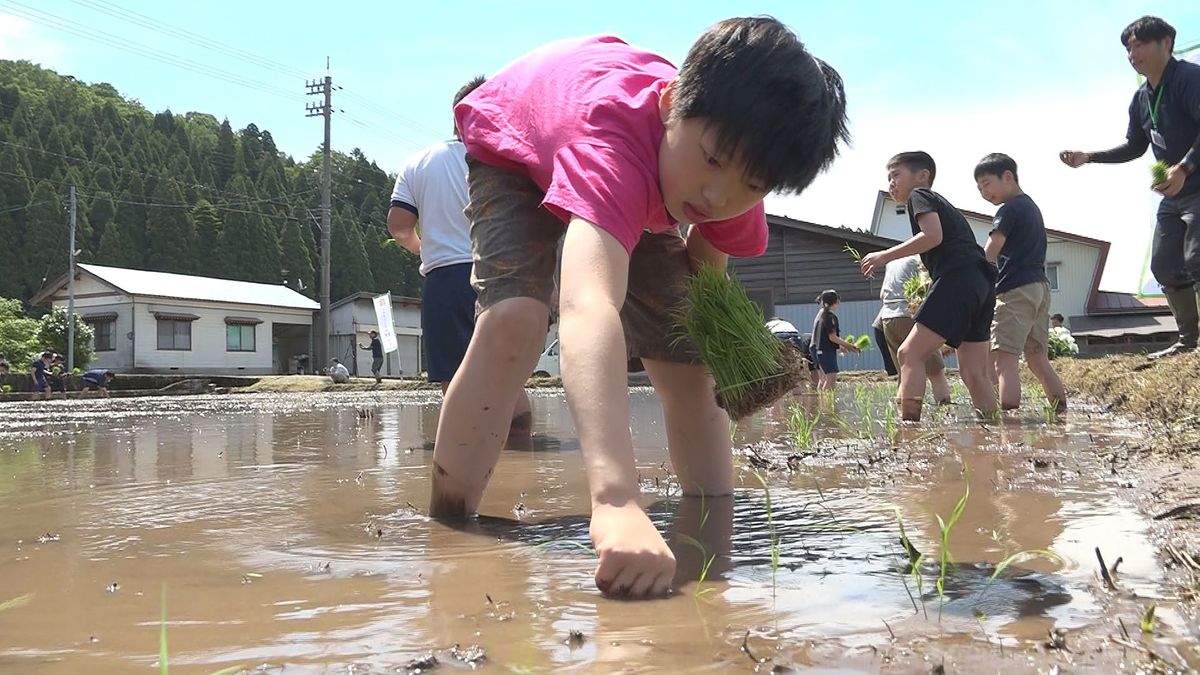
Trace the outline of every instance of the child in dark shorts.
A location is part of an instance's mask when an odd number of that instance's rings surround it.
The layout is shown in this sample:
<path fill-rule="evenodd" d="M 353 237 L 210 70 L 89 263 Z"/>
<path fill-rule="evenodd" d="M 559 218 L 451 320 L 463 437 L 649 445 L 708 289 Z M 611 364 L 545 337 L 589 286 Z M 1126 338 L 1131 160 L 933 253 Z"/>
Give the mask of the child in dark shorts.
<path fill-rule="evenodd" d="M 906 203 L 913 237 L 886 250 L 869 254 L 861 260 L 861 270 L 868 276 L 891 260 L 919 253 L 934 282 L 915 319 L 916 324 L 898 350 L 901 379 L 898 398 L 901 417 L 906 420 L 919 420 L 925 390 L 924 363 L 943 343 L 958 349 L 959 371 L 977 411 L 988 417 L 997 412 L 997 401 L 990 375 L 990 333 L 995 305 L 996 268 L 987 261 L 968 223 L 959 211 L 943 197 L 930 189 L 936 173 L 935 162 L 926 152 L 902 152 L 887 162 L 889 193 L 897 202 Z"/>

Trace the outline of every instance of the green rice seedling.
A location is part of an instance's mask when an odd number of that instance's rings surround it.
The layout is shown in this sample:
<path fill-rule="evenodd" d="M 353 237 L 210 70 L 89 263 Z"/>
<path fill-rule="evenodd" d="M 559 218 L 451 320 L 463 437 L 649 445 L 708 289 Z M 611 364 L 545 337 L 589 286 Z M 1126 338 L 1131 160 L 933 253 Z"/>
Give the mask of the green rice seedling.
<path fill-rule="evenodd" d="M 18 608 L 28 604 L 34 598 L 34 593 L 27 593 L 6 601 L 0 604 L 0 611 L 3 611 Z"/>
<path fill-rule="evenodd" d="M 921 263 L 918 274 L 912 276 L 905 280 L 903 287 L 904 296 L 908 300 L 910 312 L 915 315 L 924 301 L 932 284 L 932 280 L 928 273 Z"/>
<path fill-rule="evenodd" d="M 1168 163 L 1164 161 L 1157 161 L 1151 166 L 1152 186 L 1156 186 L 1165 183 L 1168 178 L 1168 172 L 1170 167 Z"/>
<path fill-rule="evenodd" d="M 940 600 L 944 601 L 944 584 L 948 566 L 952 561 L 950 556 L 949 541 L 950 533 L 965 509 L 970 493 L 969 481 L 964 493 L 956 505 L 948 521 L 944 521 L 940 514 L 935 514 L 938 522 L 940 533 L 940 543 L 939 574 L 936 586 Z"/>
<path fill-rule="evenodd" d="M 847 242 L 843 247 L 842 251 L 850 254 L 855 261 L 860 263 L 863 256 L 856 248 L 852 246 Z"/>
<path fill-rule="evenodd" d="M 1054 403 L 1047 399 L 1043 401 L 1042 408 L 1043 418 L 1047 424 L 1053 424 L 1057 422 L 1059 418 L 1058 406 Z"/>
<path fill-rule="evenodd" d="M 162 585 L 161 598 L 161 613 L 159 643 L 159 659 L 160 675 L 168 675 L 168 659 L 169 661 L 167 638 L 166 600 L 165 583 Z"/>
<path fill-rule="evenodd" d="M 1030 549 L 1011 554 L 998 563 L 989 579 L 977 597 L 976 602 L 980 600 L 995 581 L 1006 569 L 1014 563 L 1037 558 L 1043 558 L 1061 564 L 1065 562 L 1061 556 L 1051 551 L 1043 549 Z M 998 541 L 998 536 L 993 531 L 993 540 Z"/>
<path fill-rule="evenodd" d="M 779 546 L 773 519 L 773 515 L 769 488 L 765 479 L 759 472 L 755 471 L 754 474 L 764 489 L 764 493 L 766 504 L 767 519 L 771 545 L 771 557 L 772 585 L 774 589 L 776 575 L 779 564 Z"/>
<path fill-rule="evenodd" d="M 889 446 L 895 446 L 900 428 L 897 409 L 892 405 L 884 405 L 884 418 L 883 423 L 884 433 Z"/>
<path fill-rule="evenodd" d="M 767 329 L 760 309 L 749 298 L 741 285 L 714 266 L 703 265 L 690 279 L 688 297 L 675 315 L 681 332 L 677 339 L 690 338 L 699 351 L 701 358 L 714 378 L 718 403 L 736 420 L 767 406 L 799 384 L 802 373 L 799 359 L 791 349 L 782 349 L 782 343 Z"/>
<path fill-rule="evenodd" d="M 735 442 L 738 429 L 738 425 L 736 421 L 731 420 L 729 426 L 729 431 L 731 444 Z"/>
<path fill-rule="evenodd" d="M 1148 634 L 1153 634 L 1156 622 L 1155 617 L 1155 612 L 1156 606 L 1151 603 L 1141 618 L 1140 623 L 1141 632 Z"/>
<path fill-rule="evenodd" d="M 819 412 L 810 416 L 804 408 L 793 402 L 788 409 L 788 421 L 789 433 L 795 446 L 801 449 L 812 448 L 814 441 L 814 433 L 821 417 Z"/>
<path fill-rule="evenodd" d="M 704 586 L 707 576 L 712 564 L 715 560 L 716 554 L 710 554 L 707 550 L 703 543 L 691 536 L 683 533 L 678 533 L 677 536 L 685 543 L 699 551 L 702 559 L 702 564 L 693 596 L 699 598 L 715 590 L 713 588 Z"/>

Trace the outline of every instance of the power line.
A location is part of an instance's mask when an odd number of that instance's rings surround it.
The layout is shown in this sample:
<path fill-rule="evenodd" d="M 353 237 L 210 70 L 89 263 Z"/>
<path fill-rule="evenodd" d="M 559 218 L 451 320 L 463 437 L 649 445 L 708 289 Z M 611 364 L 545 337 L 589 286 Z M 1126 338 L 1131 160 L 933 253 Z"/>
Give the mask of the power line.
<path fill-rule="evenodd" d="M 313 75 L 302 70 L 240 48 L 154 18 L 136 11 L 124 8 L 105 0 L 70 0 L 74 3 L 115 18 L 181 39 L 214 52 L 223 54 L 281 74 L 303 78 L 307 78 Z"/>
<path fill-rule="evenodd" d="M 236 73 L 212 66 L 132 41 L 125 37 L 93 28 L 85 29 L 79 28 L 69 19 L 25 5 L 15 0 L 1 0 L 0 4 L 15 15 L 41 25 L 156 61 L 258 91 L 294 101 L 303 99 L 285 89 L 241 76 Z"/>

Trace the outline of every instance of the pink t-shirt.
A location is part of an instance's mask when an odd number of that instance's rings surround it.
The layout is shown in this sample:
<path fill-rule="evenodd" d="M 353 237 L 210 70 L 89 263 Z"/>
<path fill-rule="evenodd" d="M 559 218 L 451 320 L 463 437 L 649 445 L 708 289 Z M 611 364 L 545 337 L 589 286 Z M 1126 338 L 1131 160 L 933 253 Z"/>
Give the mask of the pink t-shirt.
<path fill-rule="evenodd" d="M 665 130 L 659 113 L 659 95 L 676 75 L 678 69 L 661 57 L 635 48 L 616 37 L 604 36 L 551 43 L 515 61 L 474 91 L 455 108 L 456 123 L 470 155 L 481 162 L 522 172 L 546 193 L 542 204 L 565 221 L 576 215 L 610 232 L 631 253 L 644 231 L 663 232 L 677 225 L 666 210 L 658 180 L 658 152 Z M 761 202 L 743 215 L 726 220 L 703 223 L 697 227 L 706 240 L 726 254 L 741 257 L 762 255 L 768 242 L 765 213 Z"/>

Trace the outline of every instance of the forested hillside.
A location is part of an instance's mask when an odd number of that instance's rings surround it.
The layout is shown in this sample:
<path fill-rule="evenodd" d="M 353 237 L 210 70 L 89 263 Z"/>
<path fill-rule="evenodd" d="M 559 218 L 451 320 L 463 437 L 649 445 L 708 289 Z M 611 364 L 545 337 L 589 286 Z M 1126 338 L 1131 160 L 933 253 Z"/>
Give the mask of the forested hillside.
<path fill-rule="evenodd" d="M 24 61 L 0 61 L 0 252 L 0 296 L 28 301 L 41 285 L 67 269 L 67 187 L 77 188 L 77 245 L 80 262 L 284 284 L 316 299 L 320 208 L 320 147 L 301 163 L 277 150 L 270 133 L 251 124 L 239 131 L 206 112 L 151 112 L 105 83 L 90 85 Z M 348 155 L 334 153 L 332 181 L 333 214 L 331 292 L 334 301 L 356 291 L 391 292 L 410 296 L 419 294 L 418 260 L 388 241 L 385 223 L 392 179 L 357 149 Z"/>

